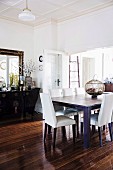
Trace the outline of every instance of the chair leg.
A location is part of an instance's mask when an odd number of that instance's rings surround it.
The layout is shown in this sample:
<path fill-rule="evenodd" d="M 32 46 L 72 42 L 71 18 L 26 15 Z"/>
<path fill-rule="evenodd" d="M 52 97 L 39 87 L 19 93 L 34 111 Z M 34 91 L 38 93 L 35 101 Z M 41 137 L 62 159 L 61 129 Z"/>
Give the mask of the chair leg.
<path fill-rule="evenodd" d="M 113 140 L 112 135 L 112 123 L 109 123 L 108 126 L 109 126 L 109 130 L 111 141 Z"/>
<path fill-rule="evenodd" d="M 83 134 L 83 122 L 81 122 L 81 134 Z"/>
<path fill-rule="evenodd" d="M 95 125 L 92 125 L 92 132 L 94 135 L 95 131 Z"/>
<path fill-rule="evenodd" d="M 104 124 L 103 129 L 104 132 L 106 128 L 106 127 Z"/>
<path fill-rule="evenodd" d="M 98 127 L 99 137 L 99 141 L 101 147 L 102 145 L 102 132 L 101 127 Z"/>
<path fill-rule="evenodd" d="M 66 131 L 65 126 L 62 126 L 62 132 L 64 138 L 66 135 Z"/>
<path fill-rule="evenodd" d="M 48 134 L 52 133 L 51 132 L 51 127 L 52 126 L 48 125 Z"/>
<path fill-rule="evenodd" d="M 75 115 L 74 118 L 75 122 L 76 120 L 77 128 L 77 136 L 79 136 L 79 115 Z"/>
<path fill-rule="evenodd" d="M 54 128 L 54 139 L 53 144 L 53 148 L 55 148 L 56 135 L 57 129 L 58 128 Z"/>
<path fill-rule="evenodd" d="M 76 137 L 75 132 L 76 132 L 75 128 L 76 128 L 75 124 L 72 125 L 73 137 L 73 141 L 75 144 L 75 135 Z"/>
<path fill-rule="evenodd" d="M 45 143 L 47 131 L 47 123 L 45 123 L 45 127 L 44 134 L 44 143 Z"/>

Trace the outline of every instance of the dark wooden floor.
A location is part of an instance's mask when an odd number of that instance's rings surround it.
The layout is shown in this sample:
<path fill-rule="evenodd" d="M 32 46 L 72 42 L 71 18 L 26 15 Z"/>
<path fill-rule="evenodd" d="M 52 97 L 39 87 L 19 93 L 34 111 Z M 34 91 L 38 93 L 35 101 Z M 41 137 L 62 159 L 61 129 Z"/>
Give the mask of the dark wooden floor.
<path fill-rule="evenodd" d="M 79 139 L 78 138 L 74 146 L 72 138 L 71 127 L 66 127 L 66 134 L 67 134 L 65 139 L 62 138 L 62 134 L 60 129 L 58 129 L 57 137 L 56 142 L 56 147 L 57 148 L 53 149 L 52 144 L 52 134 L 48 135 L 46 148 L 44 147 L 43 142 L 43 133 L 44 121 L 29 121 L 17 123 L 16 125 L 15 123 L 8 125 L 2 125 L 0 128 L 0 170 L 56 170 L 94 170 L 113 170 L 113 142 L 109 142 L 109 135 L 107 131 L 103 136 L 103 147 L 99 147 L 98 135 L 96 134 L 92 136 L 91 143 L 91 147 L 88 149 L 84 149 L 83 146 L 82 138 Z"/>

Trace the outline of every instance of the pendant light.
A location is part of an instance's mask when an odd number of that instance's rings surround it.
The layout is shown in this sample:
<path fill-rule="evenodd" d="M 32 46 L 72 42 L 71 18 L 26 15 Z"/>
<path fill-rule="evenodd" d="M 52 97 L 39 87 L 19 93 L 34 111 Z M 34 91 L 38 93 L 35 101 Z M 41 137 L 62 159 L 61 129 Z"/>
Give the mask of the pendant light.
<path fill-rule="evenodd" d="M 31 21 L 35 20 L 35 16 L 32 14 L 30 9 L 28 9 L 28 4 L 27 0 L 26 1 L 26 8 L 23 9 L 22 13 L 19 14 L 18 18 L 23 21 Z"/>

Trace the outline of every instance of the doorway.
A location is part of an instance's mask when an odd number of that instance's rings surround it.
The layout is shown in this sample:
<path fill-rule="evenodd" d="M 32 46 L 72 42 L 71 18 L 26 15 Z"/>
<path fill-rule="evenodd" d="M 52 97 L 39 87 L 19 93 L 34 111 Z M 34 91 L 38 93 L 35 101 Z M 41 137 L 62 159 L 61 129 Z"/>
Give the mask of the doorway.
<path fill-rule="evenodd" d="M 88 81 L 93 79 L 95 72 L 95 67 L 94 62 L 95 64 L 95 60 L 96 59 L 92 58 L 83 57 L 82 60 L 82 87 L 85 87 L 85 85 Z"/>
<path fill-rule="evenodd" d="M 62 87 L 62 56 L 61 54 L 56 52 L 57 51 L 53 51 L 45 50 L 44 53 L 44 72 L 43 87 L 45 89 L 60 88 Z"/>

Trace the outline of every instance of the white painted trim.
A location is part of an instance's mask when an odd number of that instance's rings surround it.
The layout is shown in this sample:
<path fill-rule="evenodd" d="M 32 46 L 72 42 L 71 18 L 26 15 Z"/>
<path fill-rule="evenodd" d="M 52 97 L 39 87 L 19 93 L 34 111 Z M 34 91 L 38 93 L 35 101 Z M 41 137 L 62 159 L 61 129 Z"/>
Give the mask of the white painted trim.
<path fill-rule="evenodd" d="M 44 49 L 43 51 L 44 55 L 47 54 L 56 54 L 67 55 L 67 53 L 62 51 L 52 50 Z"/>

